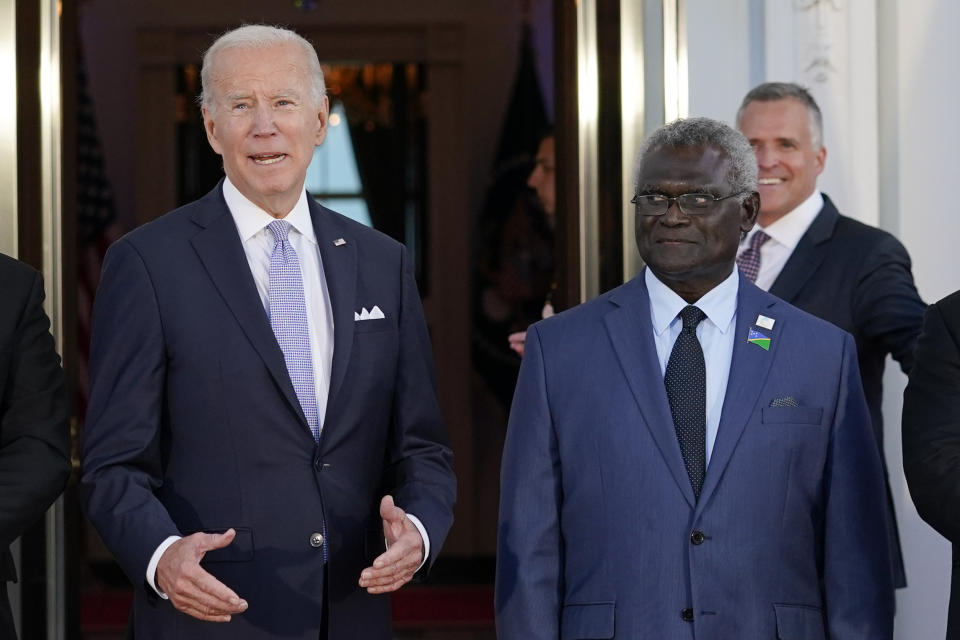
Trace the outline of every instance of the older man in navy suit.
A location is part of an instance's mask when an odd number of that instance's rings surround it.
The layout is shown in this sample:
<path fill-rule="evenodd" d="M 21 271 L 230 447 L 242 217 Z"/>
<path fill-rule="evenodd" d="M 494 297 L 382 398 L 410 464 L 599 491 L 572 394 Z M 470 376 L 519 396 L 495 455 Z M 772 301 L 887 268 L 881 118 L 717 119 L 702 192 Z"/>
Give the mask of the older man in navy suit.
<path fill-rule="evenodd" d="M 752 228 L 759 209 L 756 162 L 746 138 L 723 123 L 701 118 L 672 122 L 655 132 L 641 150 L 636 186 L 636 241 L 646 267 L 635 279 L 589 302 L 531 327 L 511 413 L 503 462 L 496 605 L 500 639 L 653 638 L 660 640 L 728 640 L 732 638 L 881 639 L 892 638 L 893 594 L 884 511 L 882 469 L 857 368 L 852 336 L 767 294 L 742 277 L 734 265 L 740 235 Z"/>
<path fill-rule="evenodd" d="M 318 205 L 304 190 L 306 170 L 326 132 L 328 108 L 319 61 L 310 43 L 291 31 L 255 25 L 231 31 L 217 40 L 204 57 L 202 108 L 209 143 L 222 158 L 226 177 L 210 194 L 129 234 L 109 249 L 95 311 L 90 405 L 85 437 L 83 487 L 87 513 L 136 588 L 130 631 L 138 638 L 391 638 L 388 596 L 436 558 L 452 521 L 455 482 L 434 386 L 430 345 L 408 255 L 400 244 Z"/>

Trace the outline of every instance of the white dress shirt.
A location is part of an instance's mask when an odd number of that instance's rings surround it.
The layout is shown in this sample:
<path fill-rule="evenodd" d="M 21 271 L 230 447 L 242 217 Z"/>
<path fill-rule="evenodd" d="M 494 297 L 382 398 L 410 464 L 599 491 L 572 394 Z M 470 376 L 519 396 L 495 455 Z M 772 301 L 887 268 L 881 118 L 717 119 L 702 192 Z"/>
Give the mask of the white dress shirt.
<path fill-rule="evenodd" d="M 737 300 L 739 288 L 739 272 L 735 267 L 728 277 L 693 304 L 705 313 L 706 317 L 697 327 L 697 337 L 703 350 L 706 372 L 706 463 L 708 467 L 717 434 L 728 382 L 734 344 Z M 649 295 L 651 319 L 661 375 L 664 375 L 674 343 L 682 330 L 682 320 L 677 316 L 688 303 L 663 283 L 647 268 L 645 272 L 645 280 Z"/>
<path fill-rule="evenodd" d="M 329 294 L 317 241 L 307 200 L 307 194 L 304 190 L 294 207 L 284 218 L 291 226 L 288 238 L 299 258 L 309 330 L 318 416 L 318 427 L 322 431 L 328 399 L 334 340 L 334 324 Z M 269 314 L 269 272 L 270 258 L 275 245 L 274 236 L 267 226 L 276 219 L 249 200 L 233 185 L 229 178 L 224 178 L 223 193 L 228 208 L 234 220 L 252 274 L 265 311 Z M 181 536 L 170 536 L 157 547 L 148 564 L 146 577 L 149 585 L 163 598 L 168 598 L 155 584 L 156 569 L 162 554 Z M 421 534 L 424 547 L 424 558 L 421 568 L 429 556 L 429 537 L 421 521 L 415 515 L 406 514 Z"/>
<path fill-rule="evenodd" d="M 287 238 L 299 257 L 308 322 L 318 416 L 318 427 L 322 432 L 329 391 L 334 339 L 334 325 L 329 294 L 317 241 L 307 201 L 307 193 L 303 191 L 294 207 L 283 219 L 292 225 Z M 240 193 L 226 177 L 223 184 L 223 194 L 240 236 L 250 269 L 264 308 L 269 316 L 269 266 L 275 243 L 274 236 L 268 227 L 275 219 Z"/>
<path fill-rule="evenodd" d="M 755 284 L 763 290 L 768 291 L 777 278 L 802 237 L 822 209 L 824 202 L 820 192 L 816 189 L 810 196 L 793 210 L 765 228 L 756 224 L 741 242 L 738 251 L 738 256 L 748 248 L 750 240 L 759 229 L 771 237 L 760 248 L 760 268 Z"/>

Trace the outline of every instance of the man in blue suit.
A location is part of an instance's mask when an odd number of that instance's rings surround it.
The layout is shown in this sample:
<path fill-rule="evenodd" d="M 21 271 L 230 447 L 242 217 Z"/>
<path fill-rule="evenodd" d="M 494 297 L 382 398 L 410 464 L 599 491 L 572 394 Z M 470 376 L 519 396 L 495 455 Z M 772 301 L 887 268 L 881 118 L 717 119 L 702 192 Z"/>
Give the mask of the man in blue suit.
<path fill-rule="evenodd" d="M 884 511 L 882 470 L 859 377 L 852 336 L 769 295 L 742 278 L 734 265 L 740 235 L 752 228 L 759 209 L 756 162 L 747 139 L 722 123 L 698 117 L 665 125 L 649 138 L 641 151 L 636 182 L 636 241 L 646 267 L 635 279 L 589 302 L 531 327 L 511 414 L 503 460 L 496 605 L 500 639 L 653 638 L 660 640 L 728 640 L 732 638 L 877 639 L 892 638 L 893 592 Z"/>
<path fill-rule="evenodd" d="M 455 480 L 434 386 L 429 339 L 408 256 L 401 244 L 318 205 L 304 190 L 306 170 L 326 131 L 328 108 L 319 61 L 311 45 L 292 31 L 254 25 L 228 32 L 214 43 L 204 57 L 202 108 L 209 143 L 222 158 L 226 177 L 210 194 L 125 236 L 108 251 L 95 310 L 90 405 L 85 436 L 82 486 L 87 513 L 136 588 L 130 630 L 138 638 L 391 638 L 388 594 L 434 561 L 452 522 Z"/>

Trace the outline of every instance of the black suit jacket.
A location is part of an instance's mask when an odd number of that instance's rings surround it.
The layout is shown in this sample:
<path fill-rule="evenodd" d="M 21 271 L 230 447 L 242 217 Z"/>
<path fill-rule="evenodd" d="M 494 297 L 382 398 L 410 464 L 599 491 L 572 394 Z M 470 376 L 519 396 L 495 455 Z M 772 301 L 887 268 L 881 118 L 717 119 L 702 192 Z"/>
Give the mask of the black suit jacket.
<path fill-rule="evenodd" d="M 18 579 L 9 546 L 19 535 L 39 518 L 64 488 L 69 474 L 69 433 L 64 378 L 53 339 L 49 332 L 50 325 L 42 305 L 44 297 L 42 279 L 38 272 L 21 262 L 0 254 L 0 585 Z M 8 600 L 4 596 L 0 600 L 0 638 L 14 637 Z"/>
<path fill-rule="evenodd" d="M 882 381 L 886 355 L 891 354 L 905 373 L 909 373 L 913 360 L 913 350 L 921 328 L 925 305 L 919 296 L 913 281 L 910 258 L 904 246 L 889 233 L 840 214 L 828 196 L 824 195 L 824 206 L 803 236 L 771 288 L 770 293 L 851 333 L 855 338 L 862 381 L 878 446 L 883 452 L 882 399 Z M 903 587 L 906 583 L 899 542 L 888 485 L 892 549 L 896 586 Z"/>
<path fill-rule="evenodd" d="M 947 639 L 960 639 L 960 571 L 958 567 L 960 538 L 960 290 L 931 306 L 926 315 L 922 334 L 917 345 L 915 362 L 904 396 L 902 430 L 904 467 L 911 495 L 921 517 L 954 544 L 954 557 Z"/>

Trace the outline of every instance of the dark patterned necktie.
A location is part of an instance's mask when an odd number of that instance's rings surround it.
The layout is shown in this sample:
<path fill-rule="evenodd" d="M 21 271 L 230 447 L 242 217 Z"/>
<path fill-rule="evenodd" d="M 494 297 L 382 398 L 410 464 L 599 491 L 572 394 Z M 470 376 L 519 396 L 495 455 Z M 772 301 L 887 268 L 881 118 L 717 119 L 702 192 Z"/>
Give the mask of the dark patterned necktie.
<path fill-rule="evenodd" d="M 688 305 L 678 314 L 684 325 L 674 344 L 665 372 L 664 383 L 682 455 L 695 496 L 699 498 L 705 475 L 706 423 L 706 375 L 703 351 L 696 334 L 697 325 L 707 316 L 696 306 Z"/>
<path fill-rule="evenodd" d="M 760 268 L 760 250 L 763 245 L 771 237 L 761 230 L 757 230 L 751 238 L 748 248 L 741 253 L 736 259 L 736 263 L 744 275 L 752 282 L 756 282 Z"/>

